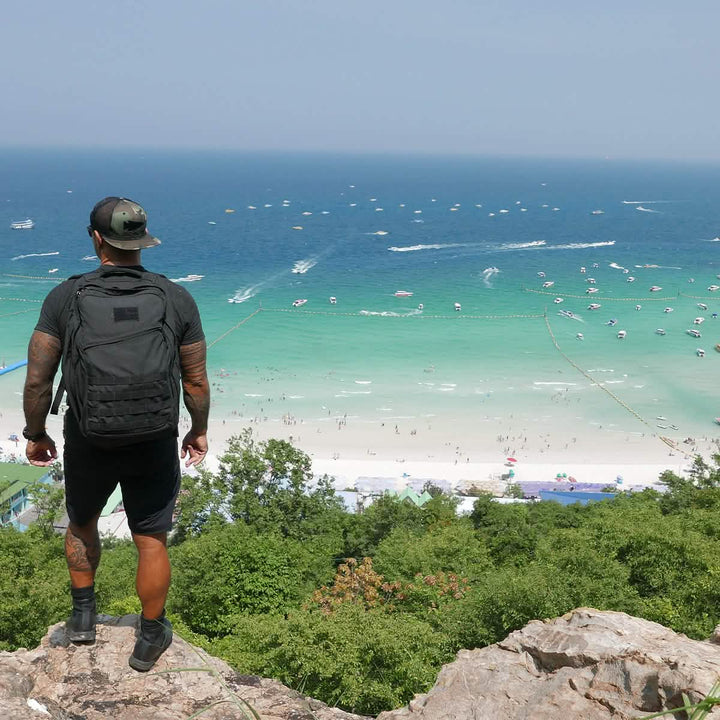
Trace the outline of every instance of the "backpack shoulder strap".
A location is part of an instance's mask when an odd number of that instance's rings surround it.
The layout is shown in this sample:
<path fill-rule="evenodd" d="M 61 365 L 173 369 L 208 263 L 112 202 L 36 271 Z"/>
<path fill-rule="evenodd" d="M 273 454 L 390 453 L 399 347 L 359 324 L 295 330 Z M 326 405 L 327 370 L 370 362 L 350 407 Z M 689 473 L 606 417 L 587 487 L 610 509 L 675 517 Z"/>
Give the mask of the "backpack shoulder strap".
<path fill-rule="evenodd" d="M 71 275 L 68 279 L 74 281 L 74 285 L 70 294 L 69 299 L 65 306 L 65 311 L 69 316 L 73 311 L 72 307 L 77 297 L 77 291 L 86 284 L 90 278 L 95 278 L 99 273 L 99 269 L 88 273 Z M 58 415 L 61 402 L 66 389 L 66 385 L 64 375 L 61 375 L 59 383 L 49 412 L 53 415 Z M 63 353 L 66 350 L 67 340 L 64 341 Z"/>

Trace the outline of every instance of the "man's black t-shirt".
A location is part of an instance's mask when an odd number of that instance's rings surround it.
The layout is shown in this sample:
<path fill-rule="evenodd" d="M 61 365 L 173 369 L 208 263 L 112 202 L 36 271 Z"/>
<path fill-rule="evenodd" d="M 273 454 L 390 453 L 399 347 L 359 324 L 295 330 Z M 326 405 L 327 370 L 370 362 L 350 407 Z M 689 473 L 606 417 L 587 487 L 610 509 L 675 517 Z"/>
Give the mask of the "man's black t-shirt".
<path fill-rule="evenodd" d="M 176 325 L 173 329 L 180 345 L 187 345 L 204 340 L 204 334 L 198 309 L 194 299 L 186 289 L 173 282 L 169 282 L 167 292 L 168 303 L 173 307 L 174 311 L 171 315 Z M 76 280 L 68 279 L 52 290 L 45 299 L 35 330 L 49 334 L 63 341 L 66 327 L 66 311 Z M 132 266 L 131 269 L 147 272 L 142 266 Z M 107 266 L 108 271 L 113 270 L 115 266 Z"/>

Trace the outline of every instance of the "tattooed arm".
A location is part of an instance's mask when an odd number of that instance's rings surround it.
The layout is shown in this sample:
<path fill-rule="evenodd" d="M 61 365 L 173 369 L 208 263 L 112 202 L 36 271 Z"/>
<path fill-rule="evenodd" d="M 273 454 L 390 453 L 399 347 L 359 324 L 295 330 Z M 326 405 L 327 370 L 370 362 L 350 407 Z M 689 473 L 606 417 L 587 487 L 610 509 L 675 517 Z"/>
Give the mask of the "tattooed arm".
<path fill-rule="evenodd" d="M 52 401 L 52 385 L 61 357 L 62 350 L 60 340 L 52 335 L 36 330 L 32 334 L 28 348 L 28 359 L 27 372 L 23 395 L 23 405 L 28 433 L 33 435 L 43 432 L 47 415 Z M 34 441 L 27 441 L 26 454 L 31 464 L 41 466 L 50 465 L 57 457 L 57 451 L 54 442 L 47 434 Z"/>
<path fill-rule="evenodd" d="M 204 341 L 184 345 L 180 347 L 180 358 L 184 403 L 190 415 L 192 424 L 190 430 L 183 440 L 181 458 L 188 456 L 186 466 L 198 464 L 203 460 L 207 451 L 207 429 L 210 401 L 210 392 L 206 369 L 206 345 Z"/>

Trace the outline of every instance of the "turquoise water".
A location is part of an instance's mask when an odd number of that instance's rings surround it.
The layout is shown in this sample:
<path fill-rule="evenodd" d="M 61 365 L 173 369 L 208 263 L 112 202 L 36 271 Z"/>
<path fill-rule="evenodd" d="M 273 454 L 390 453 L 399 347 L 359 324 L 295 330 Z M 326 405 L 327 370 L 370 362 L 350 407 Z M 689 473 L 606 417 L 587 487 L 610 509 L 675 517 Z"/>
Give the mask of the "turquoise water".
<path fill-rule="evenodd" d="M 506 159 L 456 159 L 215 154 L 4 152 L 0 169 L 0 316 L 4 362 L 22 359 L 42 298 L 58 279 L 93 267 L 85 226 L 93 202 L 107 194 L 126 194 L 147 207 L 151 230 L 164 244 L 143 254 L 146 266 L 174 278 L 203 274 L 201 281 L 185 283 L 200 305 L 208 340 L 216 417 L 319 418 L 346 414 L 360 420 L 433 417 L 443 422 L 471 422 L 511 414 L 529 422 L 612 426 L 629 431 L 646 429 L 618 399 L 655 427 L 657 415 L 667 417 L 681 434 L 713 432 L 712 418 L 720 414 L 717 377 L 720 295 L 706 288 L 720 281 L 719 167 L 712 166 Z M 0 377 L 0 404 L 16 403 L 22 370 Z M 10 222 L 29 216 L 37 223 L 32 231 L 10 230 Z M 597 294 L 587 294 L 589 276 L 596 279 Z M 689 337 L 687 328 L 699 328 L 702 339 Z M 614 393 L 616 400 L 593 384 L 595 380 Z M 413 292 L 411 298 L 394 297 L 396 290 Z M 571 311 L 576 318 L 558 316 L 559 309 Z M 707 318 L 701 326 L 692 325 L 696 315 Z M 308 301 L 301 308 L 291 307 L 299 297 Z M 599 311 L 586 310 L 591 301 L 601 304 Z"/>

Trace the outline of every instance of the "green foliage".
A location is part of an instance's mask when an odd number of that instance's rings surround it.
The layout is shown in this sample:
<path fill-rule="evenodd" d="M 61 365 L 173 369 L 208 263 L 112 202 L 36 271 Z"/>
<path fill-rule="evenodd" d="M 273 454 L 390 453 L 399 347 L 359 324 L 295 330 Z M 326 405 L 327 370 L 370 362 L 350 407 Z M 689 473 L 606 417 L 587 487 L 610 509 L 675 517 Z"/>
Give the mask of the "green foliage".
<path fill-rule="evenodd" d="M 423 507 L 419 507 L 409 500 L 401 500 L 388 492 L 377 498 L 362 514 L 348 518 L 344 555 L 348 557 L 362 557 L 374 555 L 381 541 L 395 530 L 404 530 L 421 532 L 431 525 L 453 523 L 456 519 L 457 499 L 442 493 L 437 493 Z"/>
<path fill-rule="evenodd" d="M 329 558 L 314 558 L 312 545 L 275 534 L 257 532 L 243 523 L 221 527 L 172 549 L 171 558 L 174 573 L 168 608 L 180 615 L 191 630 L 211 636 L 216 636 L 225 632 L 233 615 L 240 613 L 258 613 L 283 611 L 298 605 L 303 597 L 332 576 L 332 565 Z"/>
<path fill-rule="evenodd" d="M 121 615 L 131 613 L 139 613 L 141 609 L 135 590 L 135 576 L 137 564 L 137 553 L 134 543 L 129 540 L 116 540 L 110 543 L 104 540 L 101 561 L 97 571 L 95 584 L 97 604 L 99 612 L 111 615 Z"/>
<path fill-rule="evenodd" d="M 65 512 L 65 494 L 63 485 L 55 483 L 51 484 L 38 481 L 28 487 L 28 494 L 37 514 L 37 519 L 33 524 L 31 530 L 40 533 L 46 538 L 54 536 L 56 532 L 55 527 L 62 518 Z"/>
<path fill-rule="evenodd" d="M 338 552 L 340 548 L 345 513 L 342 504 L 327 477 L 313 478 L 310 457 L 284 440 L 254 441 L 250 429 L 241 435 L 230 438 L 227 451 L 221 458 L 221 467 L 218 475 L 202 472 L 198 478 L 185 478 L 178 504 L 178 520 L 174 540 L 175 544 L 227 521 L 246 524 L 262 532 L 270 531 L 301 540 L 315 539 L 322 534 Z"/>
<path fill-rule="evenodd" d="M 374 558 L 374 568 L 388 580 L 398 580 L 411 581 L 418 573 L 426 575 L 441 572 L 452 573 L 469 578 L 471 582 L 491 568 L 491 561 L 485 544 L 476 534 L 467 518 L 462 518 L 449 525 L 435 525 L 424 532 L 399 528 L 394 530 L 380 542 Z"/>
<path fill-rule="evenodd" d="M 22 533 L 10 527 L 0 529 L 0 650 L 14 650 L 19 647 L 33 648 L 37 645 L 49 626 L 67 616 L 70 608 L 69 584 L 65 564 L 62 541 L 59 537 L 46 537 L 41 533 Z"/>
<path fill-rule="evenodd" d="M 286 618 L 279 616 L 247 617 L 237 618 L 232 634 L 213 643 L 210 650 L 230 662 L 242 672 L 274 677 L 302 692 L 352 712 L 375 715 L 382 710 L 397 707 L 409 701 L 415 693 L 425 690 L 432 684 L 440 664 L 451 658 L 444 638 L 426 623 L 403 613 L 389 614 L 380 610 L 367 610 L 349 603 L 330 615 L 313 612 L 291 612 Z"/>

